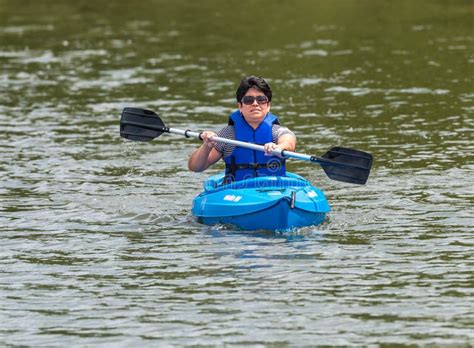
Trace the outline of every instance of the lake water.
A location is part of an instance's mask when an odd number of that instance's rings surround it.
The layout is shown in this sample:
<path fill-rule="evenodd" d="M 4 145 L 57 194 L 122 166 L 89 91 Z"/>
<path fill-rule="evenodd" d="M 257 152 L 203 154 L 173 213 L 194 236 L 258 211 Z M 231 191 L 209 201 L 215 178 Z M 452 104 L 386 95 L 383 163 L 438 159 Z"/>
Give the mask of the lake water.
<path fill-rule="evenodd" d="M 170 347 L 175 346 L 384 346 L 395 345 L 474 346 L 474 160 L 474 6 L 472 1 L 275 1 L 271 2 L 211 1 L 28 1 L 0 0 L 0 297 L 0 345 L 9 347 L 126 346 Z M 224 226 L 209 227 L 197 223 L 190 213 L 191 203 L 206 177 L 222 170 L 222 163 L 201 174 L 187 171 L 187 158 L 200 142 L 166 134 L 151 143 L 128 143 L 118 136 L 120 112 L 125 105 L 156 110 L 169 127 L 197 130 L 220 129 L 235 106 L 235 91 L 241 78 L 252 73 L 266 77 L 274 91 L 272 110 L 298 135 L 298 152 L 319 156 L 335 144 L 371 152 L 375 159 L 370 179 L 364 187 L 328 180 L 320 166 L 291 159 L 288 169 L 305 177 L 324 191 L 333 209 L 324 225 L 283 233 L 235 231 Z"/>

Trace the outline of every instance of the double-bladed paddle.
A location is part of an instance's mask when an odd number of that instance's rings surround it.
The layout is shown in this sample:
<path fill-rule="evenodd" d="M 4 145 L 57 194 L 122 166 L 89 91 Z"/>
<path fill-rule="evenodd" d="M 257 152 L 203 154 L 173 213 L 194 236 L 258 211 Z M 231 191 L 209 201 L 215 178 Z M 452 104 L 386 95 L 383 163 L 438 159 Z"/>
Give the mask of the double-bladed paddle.
<path fill-rule="evenodd" d="M 372 164 L 373 158 L 371 154 L 362 151 L 341 147 L 333 147 L 323 155 L 319 157 L 278 149 L 274 150 L 271 154 L 287 158 L 292 158 L 305 160 L 320 164 L 328 177 L 334 180 L 348 183 L 359 184 L 365 184 L 368 178 Z M 193 132 L 189 130 L 183 130 L 166 127 L 162 120 L 155 112 L 144 109 L 127 107 L 122 110 L 120 125 L 120 135 L 124 138 L 134 141 L 148 142 L 164 133 L 172 133 L 201 139 L 201 133 Z M 250 149 L 265 152 L 264 146 L 215 136 L 211 140 Z"/>

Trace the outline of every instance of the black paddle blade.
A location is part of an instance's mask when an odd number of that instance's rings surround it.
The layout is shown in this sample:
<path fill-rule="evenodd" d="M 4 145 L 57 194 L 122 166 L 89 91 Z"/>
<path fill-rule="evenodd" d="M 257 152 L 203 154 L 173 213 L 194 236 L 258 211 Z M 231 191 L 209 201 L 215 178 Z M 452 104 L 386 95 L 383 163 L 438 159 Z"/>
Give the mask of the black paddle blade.
<path fill-rule="evenodd" d="M 367 152 L 341 147 L 334 147 L 327 152 L 326 152 L 318 162 L 320 163 L 328 177 L 334 180 L 349 183 L 358 184 L 362 185 L 366 183 L 369 176 L 373 160 L 373 156 Z M 324 159 L 331 160 L 326 162 Z"/>
<path fill-rule="evenodd" d="M 123 109 L 120 122 L 120 135 L 124 138 L 135 141 L 147 142 L 161 135 L 162 133 L 167 131 L 167 129 L 162 121 L 155 112 L 149 110 L 127 107 Z"/>

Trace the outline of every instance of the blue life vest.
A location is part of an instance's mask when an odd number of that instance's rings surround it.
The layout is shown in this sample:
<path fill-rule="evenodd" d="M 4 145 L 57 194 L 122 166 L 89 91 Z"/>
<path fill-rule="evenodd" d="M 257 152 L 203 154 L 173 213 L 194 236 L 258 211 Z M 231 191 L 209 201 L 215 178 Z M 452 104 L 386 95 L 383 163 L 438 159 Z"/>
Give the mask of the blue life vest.
<path fill-rule="evenodd" d="M 224 159 L 226 166 L 226 182 L 237 181 L 260 176 L 284 176 L 286 173 L 285 159 L 275 156 L 266 156 L 264 152 L 240 147 L 235 147 L 232 153 Z M 238 109 L 229 116 L 229 124 L 234 126 L 236 140 L 262 145 L 273 141 L 272 136 L 272 128 L 273 124 L 279 124 L 278 119 L 275 115 L 268 113 L 258 128 L 254 130 L 246 121 Z"/>

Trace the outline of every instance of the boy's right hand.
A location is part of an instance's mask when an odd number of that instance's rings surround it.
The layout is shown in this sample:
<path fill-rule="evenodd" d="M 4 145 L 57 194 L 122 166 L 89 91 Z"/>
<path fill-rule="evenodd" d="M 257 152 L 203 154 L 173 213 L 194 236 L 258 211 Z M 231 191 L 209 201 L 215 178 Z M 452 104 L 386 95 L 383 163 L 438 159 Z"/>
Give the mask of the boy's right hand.
<path fill-rule="evenodd" d="M 207 147 L 211 149 L 215 147 L 216 143 L 216 142 L 211 139 L 213 137 L 218 135 L 214 132 L 210 131 L 204 131 L 201 133 L 201 137 L 203 141 L 203 143 L 207 145 Z"/>

